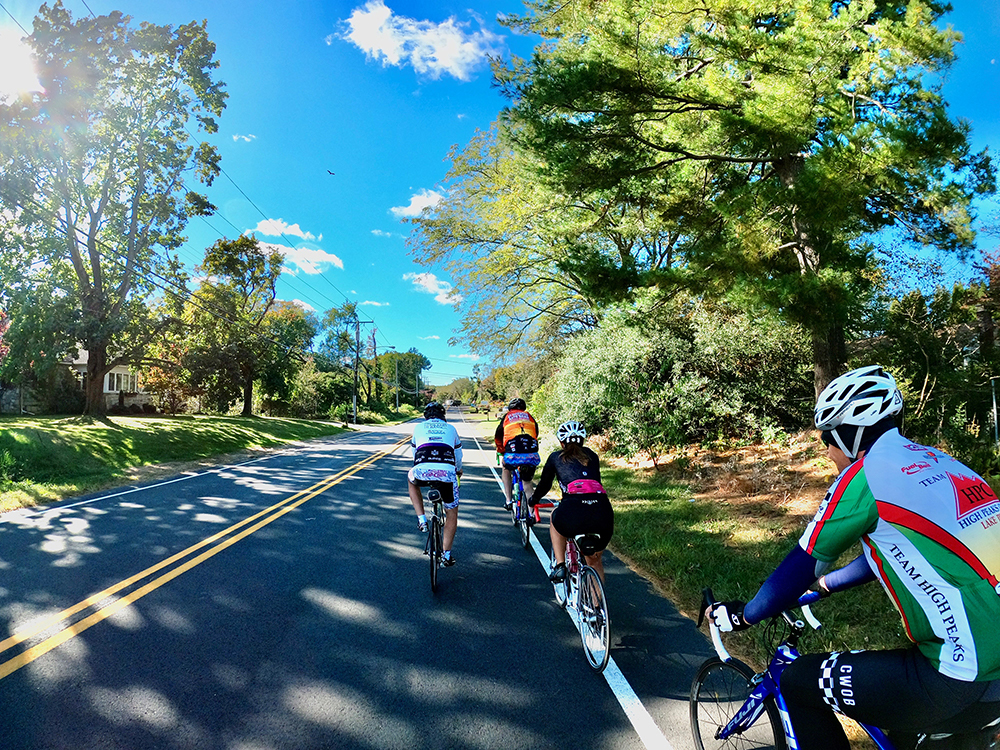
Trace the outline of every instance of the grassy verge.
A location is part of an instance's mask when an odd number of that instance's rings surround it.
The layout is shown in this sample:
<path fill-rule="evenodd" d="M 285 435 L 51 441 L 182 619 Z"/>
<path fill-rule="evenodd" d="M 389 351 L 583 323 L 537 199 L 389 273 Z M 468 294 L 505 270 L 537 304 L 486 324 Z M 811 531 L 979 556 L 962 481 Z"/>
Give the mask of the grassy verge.
<path fill-rule="evenodd" d="M 703 587 L 710 586 L 718 599 L 749 599 L 794 545 L 802 529 L 789 531 L 779 511 L 766 517 L 749 517 L 734 512 L 727 504 L 693 497 L 687 486 L 652 472 L 615 468 L 602 469 L 602 477 L 612 496 L 616 515 L 612 550 L 646 576 L 687 615 L 696 618 Z M 879 585 L 872 584 L 839 594 L 813 607 L 824 628 L 803 638 L 802 651 L 817 651 L 897 647 L 906 643 L 899 618 Z M 726 638 L 732 652 L 760 669 L 773 652 L 774 642 L 767 639 L 765 628 L 759 627 Z M 861 551 L 855 548 L 841 562 L 847 562 Z"/>
<path fill-rule="evenodd" d="M 83 417 L 59 418 L 0 418 L 0 511 L 29 506 L 89 492 L 128 480 L 133 468 L 168 462 L 192 461 L 234 452 L 278 446 L 292 442 L 344 432 L 343 428 L 333 423 L 296 419 L 186 416 L 174 417 L 123 417 L 96 420 Z"/>

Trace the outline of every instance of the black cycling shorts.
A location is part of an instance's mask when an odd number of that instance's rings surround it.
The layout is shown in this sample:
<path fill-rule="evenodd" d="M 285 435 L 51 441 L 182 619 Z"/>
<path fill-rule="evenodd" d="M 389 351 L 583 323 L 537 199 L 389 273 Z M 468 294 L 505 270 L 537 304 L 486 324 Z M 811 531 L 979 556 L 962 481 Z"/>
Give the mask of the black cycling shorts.
<path fill-rule="evenodd" d="M 430 481 L 414 480 L 413 484 L 418 487 L 429 487 L 438 489 L 440 491 L 445 509 L 453 509 L 458 507 L 458 503 L 455 497 L 454 486 L 451 482 Z"/>
<path fill-rule="evenodd" d="M 607 495 L 598 493 L 564 495 L 559 505 L 552 512 L 550 522 L 559 534 L 568 538 L 587 533 L 599 534 L 600 538 L 597 552 L 606 548 L 613 534 L 614 522 L 614 511 Z"/>
<path fill-rule="evenodd" d="M 783 673 L 780 685 L 799 746 L 808 750 L 847 750 L 848 742 L 833 711 L 837 711 L 857 721 L 873 725 L 889 732 L 892 737 L 917 733 L 974 733 L 1000 716 L 1000 704 L 994 696 L 996 683 L 959 681 L 941 674 L 916 647 L 885 651 L 862 651 L 826 654 L 808 654 L 795 660 Z"/>

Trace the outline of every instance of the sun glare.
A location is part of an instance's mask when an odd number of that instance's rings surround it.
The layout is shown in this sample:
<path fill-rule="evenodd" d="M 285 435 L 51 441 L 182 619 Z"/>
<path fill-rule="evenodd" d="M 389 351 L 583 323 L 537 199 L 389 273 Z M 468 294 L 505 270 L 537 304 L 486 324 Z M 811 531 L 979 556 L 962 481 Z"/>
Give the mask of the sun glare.
<path fill-rule="evenodd" d="M 42 90 L 33 66 L 29 48 L 21 40 L 22 33 L 18 30 L 7 28 L 0 28 L 0 100 L 12 98 L 22 93 Z"/>

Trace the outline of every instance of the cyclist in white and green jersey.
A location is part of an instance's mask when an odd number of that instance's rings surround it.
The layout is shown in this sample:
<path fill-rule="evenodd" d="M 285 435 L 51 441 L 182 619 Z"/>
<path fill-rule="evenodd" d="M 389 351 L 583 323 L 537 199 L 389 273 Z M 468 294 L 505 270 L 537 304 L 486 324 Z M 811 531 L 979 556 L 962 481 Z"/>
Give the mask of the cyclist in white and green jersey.
<path fill-rule="evenodd" d="M 906 634 L 916 644 L 909 649 L 804 655 L 792 663 L 780 679 L 791 722 L 802 750 L 848 750 L 849 743 L 833 711 L 899 734 L 951 733 L 984 736 L 996 732 L 1000 706 L 1000 500 L 981 476 L 940 450 L 910 442 L 899 433 L 894 418 L 902 408 L 902 398 L 892 376 L 876 366 L 857 369 L 835 379 L 821 393 L 814 417 L 832 460 L 841 471 L 798 544 L 749 602 L 727 601 L 712 614 L 723 629 L 741 630 L 788 608 L 812 585 L 825 594 L 877 579 L 901 615 Z M 864 553 L 842 569 L 820 575 L 858 540 Z"/>

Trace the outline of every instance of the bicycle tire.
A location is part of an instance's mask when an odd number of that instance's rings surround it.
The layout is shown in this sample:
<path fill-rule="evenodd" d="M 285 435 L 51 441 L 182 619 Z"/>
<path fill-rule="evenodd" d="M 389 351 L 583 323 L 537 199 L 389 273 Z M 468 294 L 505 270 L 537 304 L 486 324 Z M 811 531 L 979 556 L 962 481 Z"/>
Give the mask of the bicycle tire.
<path fill-rule="evenodd" d="M 432 593 L 436 593 L 438 588 L 438 574 L 442 549 L 441 523 L 437 516 L 431 516 L 429 532 L 430 580 Z"/>
<path fill-rule="evenodd" d="M 610 619 L 604 589 L 599 576 L 594 569 L 586 565 L 581 571 L 578 615 L 580 632 L 586 657 L 591 667 L 599 673 L 606 669 L 610 656 Z"/>
<path fill-rule="evenodd" d="M 511 493 L 511 505 L 509 510 L 513 525 L 517 527 L 519 519 L 518 516 L 520 504 L 519 485 L 519 472 L 515 469 L 511 469 L 512 488 Z"/>
<path fill-rule="evenodd" d="M 566 608 L 569 592 L 569 576 L 561 582 L 553 583 L 555 599 L 558 606 L 563 609 Z M 556 565 L 554 553 L 550 553 L 550 564 L 549 568 L 550 572 Z"/>
<path fill-rule="evenodd" d="M 518 527 L 522 544 L 525 549 L 529 549 L 531 537 L 530 531 L 529 518 L 530 511 L 528 507 L 527 496 L 522 492 L 519 493 L 518 508 Z"/>
<path fill-rule="evenodd" d="M 764 711 L 754 724 L 745 731 L 722 740 L 716 738 L 717 733 L 725 726 L 742 707 L 753 689 L 751 681 L 755 675 L 754 670 L 744 663 L 734 659 L 727 663 L 714 656 L 705 662 L 696 675 L 692 684 L 690 700 L 690 720 L 695 750 L 738 750 L 763 749 L 786 750 L 786 741 L 780 714 L 772 696 L 765 699 Z"/>

